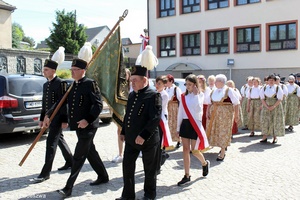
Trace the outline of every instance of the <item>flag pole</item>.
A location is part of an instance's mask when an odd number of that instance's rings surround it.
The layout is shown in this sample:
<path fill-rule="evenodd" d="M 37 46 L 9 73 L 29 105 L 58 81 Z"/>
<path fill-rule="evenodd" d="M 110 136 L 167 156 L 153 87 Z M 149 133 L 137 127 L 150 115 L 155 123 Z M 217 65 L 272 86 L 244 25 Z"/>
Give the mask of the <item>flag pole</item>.
<path fill-rule="evenodd" d="M 93 55 L 88 65 L 94 60 L 97 54 L 104 45 L 108 40 L 115 30 L 128 14 L 128 10 L 126 9 L 123 13 L 123 15 L 119 17 L 119 19 L 112 29 L 108 34 L 96 51 Z M 19 166 L 22 166 L 25 161 L 40 138 L 46 130 L 47 129 L 46 127 L 42 127 L 42 128 L 37 136 L 27 151 L 22 159 L 19 164 Z M 73 84 L 71 84 L 67 91 L 64 95 L 63 97 L 54 110 L 50 118 L 50 124 L 53 119 L 63 104 L 72 88 Z"/>
<path fill-rule="evenodd" d="M 22 166 L 25 161 L 36 144 L 39 140 L 40 138 L 46 130 L 48 128 L 46 127 L 42 127 L 42 128 L 37 136 L 33 142 L 30 147 L 27 151 L 22 159 L 19 164 L 19 166 Z M 50 117 L 50 124 L 51 122 L 65 101 L 69 93 L 70 92 L 73 85 L 72 83 L 68 89 L 59 103 L 54 110 L 51 116 Z"/>
<path fill-rule="evenodd" d="M 122 21 L 123 21 L 128 14 L 128 9 L 126 9 L 123 13 L 123 15 L 119 17 L 119 20 L 117 22 L 105 38 L 101 44 L 97 49 L 93 55 L 93 56 L 90 62 L 89 63 L 90 65 L 91 61 L 92 63 L 95 57 L 98 53 L 108 40 L 112 34 L 113 34 L 115 30 L 119 25 L 121 22 Z"/>

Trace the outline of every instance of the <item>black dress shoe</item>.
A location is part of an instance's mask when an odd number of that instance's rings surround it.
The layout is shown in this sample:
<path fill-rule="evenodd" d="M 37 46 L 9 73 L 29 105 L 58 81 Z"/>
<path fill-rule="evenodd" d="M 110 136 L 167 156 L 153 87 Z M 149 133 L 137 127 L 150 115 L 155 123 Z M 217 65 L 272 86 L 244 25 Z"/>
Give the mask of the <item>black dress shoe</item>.
<path fill-rule="evenodd" d="M 44 177 L 40 177 L 40 176 L 31 180 L 35 183 L 40 183 L 45 181 L 49 179 L 51 177 L 48 176 Z"/>
<path fill-rule="evenodd" d="M 66 163 L 65 165 L 57 169 L 61 171 L 62 170 L 66 170 L 71 168 L 72 166 L 73 165 L 69 164 Z"/>
<path fill-rule="evenodd" d="M 267 143 L 267 138 L 262 140 L 261 139 L 260 143 Z"/>
<path fill-rule="evenodd" d="M 140 200 L 155 200 L 153 198 L 149 198 L 144 196 L 144 197 L 137 199 Z"/>
<path fill-rule="evenodd" d="M 275 144 L 277 143 L 277 138 L 274 138 L 272 143 Z"/>
<path fill-rule="evenodd" d="M 58 193 L 64 197 L 66 197 L 71 196 L 72 190 L 72 188 L 68 188 L 64 187 L 63 189 L 59 190 L 57 190 Z"/>
<path fill-rule="evenodd" d="M 131 198 L 119 197 L 121 198 L 117 198 L 114 200 L 135 200 L 135 198 Z"/>
<path fill-rule="evenodd" d="M 90 183 L 91 186 L 98 185 L 105 183 L 106 183 L 110 180 L 107 178 L 98 178 L 98 179 Z"/>
<path fill-rule="evenodd" d="M 217 161 L 223 161 L 226 155 L 225 153 L 223 157 L 218 156 L 216 160 Z"/>
<path fill-rule="evenodd" d="M 181 143 L 179 142 L 178 141 L 175 148 L 177 148 L 177 149 L 181 147 Z"/>

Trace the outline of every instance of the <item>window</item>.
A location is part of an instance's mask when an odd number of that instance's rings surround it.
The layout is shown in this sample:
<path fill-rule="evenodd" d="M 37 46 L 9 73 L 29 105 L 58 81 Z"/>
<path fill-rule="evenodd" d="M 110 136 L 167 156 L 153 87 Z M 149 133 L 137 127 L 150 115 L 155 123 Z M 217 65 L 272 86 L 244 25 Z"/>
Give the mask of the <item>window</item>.
<path fill-rule="evenodd" d="M 199 12 L 200 10 L 200 0 L 181 0 L 182 2 L 182 13 L 186 13 Z"/>
<path fill-rule="evenodd" d="M 236 5 L 242 5 L 256 3 L 260 2 L 262 0 L 236 0 Z"/>
<path fill-rule="evenodd" d="M 200 55 L 200 33 L 196 33 L 192 34 L 183 34 L 182 37 L 182 54 L 183 56 L 196 55 Z"/>
<path fill-rule="evenodd" d="M 236 42 L 237 40 L 236 48 L 236 52 L 251 52 L 260 51 L 260 27 L 251 27 L 247 28 L 240 28 L 236 29 Z"/>
<path fill-rule="evenodd" d="M 270 25 L 268 26 L 269 32 L 269 50 L 277 50 L 292 49 L 296 49 L 296 37 L 297 31 L 296 33 L 297 28 L 296 27 L 296 23 L 289 23 L 287 24 L 282 24 Z"/>
<path fill-rule="evenodd" d="M 228 30 L 221 30 L 219 31 L 214 31 L 208 32 L 208 54 L 218 54 L 227 53 L 229 52 L 228 39 Z"/>
<path fill-rule="evenodd" d="M 161 17 L 174 16 L 175 14 L 175 0 L 159 0 L 160 16 Z"/>
<path fill-rule="evenodd" d="M 228 7 L 229 5 L 229 1 L 227 0 L 207 0 L 208 4 L 207 8 L 209 9 L 207 10 L 212 10 L 214 9 Z"/>
<path fill-rule="evenodd" d="M 159 39 L 160 43 L 160 57 L 167 57 L 176 56 L 176 47 L 175 36 L 169 36 L 167 37 L 162 37 Z"/>

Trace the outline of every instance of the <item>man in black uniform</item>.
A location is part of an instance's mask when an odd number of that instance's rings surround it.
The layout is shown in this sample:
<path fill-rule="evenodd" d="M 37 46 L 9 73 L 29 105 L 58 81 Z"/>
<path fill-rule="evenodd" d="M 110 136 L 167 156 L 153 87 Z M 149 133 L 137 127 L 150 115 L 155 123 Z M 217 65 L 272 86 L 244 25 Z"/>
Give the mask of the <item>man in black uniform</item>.
<path fill-rule="evenodd" d="M 125 146 L 123 162 L 123 176 L 124 186 L 122 196 L 116 200 L 128 200 L 135 199 L 135 180 L 134 176 L 136 163 L 140 151 L 142 151 L 142 157 L 145 175 L 144 190 L 144 195 L 143 199 L 155 199 L 156 195 L 156 189 L 157 165 L 159 161 L 160 153 L 159 149 L 160 143 L 159 129 L 158 128 L 161 117 L 162 102 L 160 94 L 149 88 L 148 83 L 148 79 L 146 76 L 147 72 L 147 68 L 139 66 L 132 67 L 132 75 L 130 79 L 132 83 L 133 92 L 131 92 L 128 99 L 126 112 L 123 123 L 121 134 L 121 140 L 125 141 Z"/>
<path fill-rule="evenodd" d="M 34 183 L 39 183 L 44 181 L 50 178 L 50 174 L 57 147 L 58 144 L 62 152 L 64 158 L 66 162 L 64 166 L 57 170 L 64 170 L 70 168 L 72 165 L 72 154 L 66 142 L 62 133 L 62 128 L 67 128 L 68 125 L 67 112 L 66 106 L 62 106 L 59 112 L 54 118 L 50 126 L 46 144 L 46 150 L 45 163 L 39 176 L 33 179 Z M 63 81 L 55 75 L 58 63 L 52 60 L 46 60 L 44 65 L 43 72 L 48 81 L 43 85 L 43 95 L 42 108 L 39 125 L 43 128 L 43 122 L 46 112 L 59 100 L 60 100 L 66 91 L 67 83 Z"/>
<path fill-rule="evenodd" d="M 98 185 L 110 181 L 104 165 L 94 145 L 93 140 L 99 124 L 99 115 L 102 109 L 102 102 L 99 88 L 97 84 L 94 80 L 85 77 L 85 72 L 87 65 L 86 61 L 79 59 L 75 59 L 72 63 L 71 72 L 74 80 L 72 88 L 68 96 L 69 122 L 70 130 L 75 130 L 78 138 L 73 158 L 73 165 L 71 169 L 71 173 L 64 188 L 58 191 L 62 196 L 66 197 L 71 195 L 73 186 L 78 175 L 87 157 L 90 164 L 97 174 L 98 176 L 97 180 L 89 184 L 92 185 Z"/>

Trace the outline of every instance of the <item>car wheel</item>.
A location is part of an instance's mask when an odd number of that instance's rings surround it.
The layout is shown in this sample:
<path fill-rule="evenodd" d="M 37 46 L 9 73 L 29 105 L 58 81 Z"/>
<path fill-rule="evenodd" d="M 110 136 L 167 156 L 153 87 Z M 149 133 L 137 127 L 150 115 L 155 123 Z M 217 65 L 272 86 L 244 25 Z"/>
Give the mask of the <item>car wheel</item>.
<path fill-rule="evenodd" d="M 112 118 L 103 118 L 100 120 L 104 123 L 110 123 L 112 120 Z"/>

